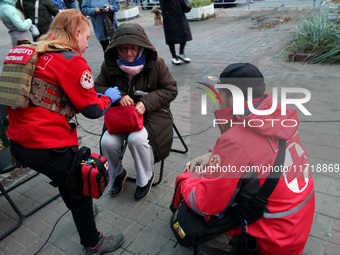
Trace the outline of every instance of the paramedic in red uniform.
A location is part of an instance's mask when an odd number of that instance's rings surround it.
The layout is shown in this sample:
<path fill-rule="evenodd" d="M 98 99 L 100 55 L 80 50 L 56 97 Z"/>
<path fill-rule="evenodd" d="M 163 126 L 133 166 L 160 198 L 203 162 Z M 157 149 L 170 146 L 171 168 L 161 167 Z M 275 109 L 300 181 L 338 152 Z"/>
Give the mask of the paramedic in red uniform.
<path fill-rule="evenodd" d="M 246 173 L 241 171 L 247 168 L 269 165 L 273 166 L 277 156 L 278 146 L 278 139 L 286 139 L 286 153 L 284 165 L 293 170 L 283 173 L 275 189 L 268 199 L 263 217 L 248 226 L 249 234 L 255 237 L 258 243 L 257 254 L 274 255 L 297 255 L 303 252 L 312 224 L 315 204 L 314 183 L 308 167 L 307 155 L 298 135 L 298 115 L 296 110 L 288 106 L 286 115 L 281 115 L 281 107 L 280 103 L 271 115 L 256 115 L 248 110 L 245 110 L 244 115 L 233 115 L 233 100 L 239 100 L 227 89 L 218 89 L 222 104 L 221 109 L 216 111 L 216 119 L 224 119 L 229 122 L 222 127 L 222 134 L 212 149 L 206 154 L 194 159 L 186 165 L 187 172 L 178 176 L 185 179 L 181 191 L 186 202 L 193 211 L 203 216 L 207 216 L 220 213 L 233 204 L 236 195 L 255 195 L 266 179 L 266 174 Z M 247 100 L 247 87 L 253 87 L 253 105 L 258 110 L 266 110 L 271 108 L 273 100 L 272 95 L 264 93 L 265 87 L 262 74 L 254 65 L 247 63 L 238 63 L 227 66 L 220 76 L 219 84 L 233 84 L 242 90 L 245 100 Z M 204 244 L 212 247 L 224 250 L 230 250 L 229 239 L 234 236 L 240 234 L 240 228 L 227 232 Z M 216 173 L 217 178 L 203 172 L 199 166 L 230 166 L 238 170 L 238 173 Z M 295 120 L 297 125 L 285 125 L 290 127 L 285 127 L 280 124 L 285 119 Z M 230 125 L 231 122 L 252 123 L 243 125 L 238 124 Z M 273 126 L 273 121 L 266 121 L 266 119 L 278 119 Z M 246 78 L 255 78 L 257 82 L 248 83 L 255 80 Z M 255 123 L 255 119 L 263 124 Z M 248 179 L 241 179 L 247 175 Z M 245 101 L 245 109 L 247 109 L 247 105 Z M 297 169 L 295 174 L 293 169 Z"/>
<path fill-rule="evenodd" d="M 104 236 L 98 231 L 94 220 L 92 198 L 84 195 L 78 200 L 71 196 L 72 191 L 66 187 L 66 177 L 75 154 L 78 150 L 78 141 L 75 125 L 68 122 L 69 118 L 58 113 L 42 107 L 35 106 L 30 103 L 27 108 L 15 109 L 8 108 L 9 118 L 9 125 L 7 134 L 11 141 L 11 152 L 20 163 L 48 176 L 59 189 L 66 206 L 71 210 L 76 227 L 80 236 L 80 242 L 85 248 L 86 254 L 99 254 L 117 249 L 124 240 L 124 236 L 120 234 L 108 236 Z M 88 40 L 90 36 L 89 22 L 80 12 L 72 9 L 60 12 L 54 19 L 46 35 L 44 35 L 39 39 L 47 45 L 53 43 L 74 49 L 67 52 L 41 52 L 34 73 L 34 77 L 62 88 L 77 112 L 81 113 L 86 117 L 93 119 L 103 116 L 113 102 L 121 98 L 117 88 L 109 88 L 102 97 L 93 90 L 94 84 L 90 68 L 82 55 L 88 47 Z"/>

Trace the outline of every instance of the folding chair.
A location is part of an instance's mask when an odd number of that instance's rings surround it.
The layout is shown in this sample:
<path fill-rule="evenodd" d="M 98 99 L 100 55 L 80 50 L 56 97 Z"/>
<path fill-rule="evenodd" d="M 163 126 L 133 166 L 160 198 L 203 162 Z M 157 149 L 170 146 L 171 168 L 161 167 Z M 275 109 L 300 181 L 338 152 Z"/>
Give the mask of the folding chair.
<path fill-rule="evenodd" d="M 181 153 L 184 154 L 188 152 L 188 148 L 179 131 L 174 123 L 173 124 L 173 129 L 174 129 L 184 148 L 184 150 L 172 149 L 170 150 L 173 152 Z M 121 166 L 126 149 L 128 144 L 126 140 L 122 143 L 121 151 L 118 162 L 116 168 L 117 169 Z M 156 186 L 161 182 L 163 177 L 164 163 L 164 159 L 163 159 L 160 164 L 159 178 L 158 179 L 156 182 L 153 182 L 152 186 Z M 131 177 L 128 176 L 126 180 L 135 182 L 136 180 L 135 178 Z M 101 141 L 102 135 L 99 142 L 99 146 L 101 143 Z"/>
<path fill-rule="evenodd" d="M 173 152 L 181 153 L 184 154 L 188 152 L 188 148 L 186 144 L 178 130 L 174 123 L 173 122 L 173 127 L 184 148 L 184 150 L 172 149 L 170 150 Z M 159 178 L 158 179 L 156 182 L 153 182 L 152 186 L 157 186 L 161 182 L 163 177 L 164 163 L 164 159 L 163 159 L 160 164 Z M 118 169 L 122 163 L 122 162 L 127 145 L 128 145 L 126 140 L 125 140 L 122 146 L 121 153 L 117 165 L 116 169 Z M 131 177 L 128 176 L 126 180 L 135 182 L 136 180 L 135 178 Z"/>
<path fill-rule="evenodd" d="M 0 236 L 0 241 L 6 237 L 20 226 L 24 219 L 22 218 L 30 216 L 60 196 L 60 193 L 50 198 L 46 201 L 27 213 L 22 213 L 8 194 L 12 190 L 28 181 L 36 176 L 40 173 L 37 172 L 21 180 L 7 189 L 4 188 L 0 181 L 0 189 L 1 193 L 7 200 L 19 218 L 15 226 L 10 229 Z M 4 174 L 9 172 L 17 168 L 12 164 L 11 159 L 10 147 L 9 146 L 0 150 L 0 174 Z M 0 125 L 3 143 L 5 144 L 9 144 L 8 138 L 4 135 L 5 133 L 5 129 L 3 126 L 3 119 L 7 116 L 7 112 L 1 104 L 0 109 L 0 121 L 1 121 Z"/>

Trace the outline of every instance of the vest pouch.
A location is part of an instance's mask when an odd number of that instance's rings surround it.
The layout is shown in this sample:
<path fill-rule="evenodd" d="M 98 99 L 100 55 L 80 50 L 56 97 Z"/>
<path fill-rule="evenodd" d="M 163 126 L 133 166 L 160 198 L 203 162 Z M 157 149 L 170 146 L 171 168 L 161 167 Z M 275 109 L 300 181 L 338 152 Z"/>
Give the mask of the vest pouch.
<path fill-rule="evenodd" d="M 192 247 L 196 246 L 196 242 L 207 232 L 206 222 L 203 217 L 197 214 L 191 210 L 184 200 L 183 200 L 180 205 L 176 211 L 172 216 L 170 220 L 170 225 L 173 232 L 178 242 L 181 245 L 185 247 Z"/>

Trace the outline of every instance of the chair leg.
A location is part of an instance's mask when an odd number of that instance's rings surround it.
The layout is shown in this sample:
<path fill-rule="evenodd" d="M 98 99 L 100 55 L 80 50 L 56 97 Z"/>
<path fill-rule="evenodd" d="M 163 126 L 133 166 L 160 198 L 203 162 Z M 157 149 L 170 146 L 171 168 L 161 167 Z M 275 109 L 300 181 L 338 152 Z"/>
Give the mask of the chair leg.
<path fill-rule="evenodd" d="M 179 131 L 174 123 L 173 122 L 173 127 L 184 148 L 184 150 L 171 149 L 172 152 L 176 152 L 184 154 L 188 152 L 188 148 Z M 121 153 L 117 165 L 116 169 L 117 169 L 121 166 L 124 155 L 127 145 L 127 141 L 124 141 L 123 145 L 122 146 Z M 161 163 L 160 168 L 159 179 L 155 182 L 151 185 L 153 186 L 156 186 L 162 181 L 164 165 L 164 160 L 162 160 Z M 126 180 L 134 182 L 136 181 L 136 179 L 128 176 Z M 115 178 L 114 176 L 113 181 Z"/>
<path fill-rule="evenodd" d="M 183 139 L 183 138 L 179 132 L 179 131 L 174 123 L 173 122 L 173 127 L 184 148 L 185 148 L 185 150 L 171 149 L 172 152 L 175 152 L 184 154 L 188 152 L 188 148 L 186 144 Z"/>
<path fill-rule="evenodd" d="M 23 184 L 29 180 L 30 180 L 35 177 L 39 174 L 39 172 L 35 172 L 35 173 L 29 176 L 28 176 L 22 180 L 8 188 L 6 191 L 9 192 L 19 186 Z"/>
<path fill-rule="evenodd" d="M 60 193 L 57 194 L 49 199 L 32 210 L 25 214 L 21 213 L 19 209 L 16 207 L 19 211 L 22 216 L 25 217 L 31 216 L 33 214 L 51 202 L 57 198 L 60 197 Z M 21 185 L 35 177 L 39 174 L 39 172 L 35 172 L 35 173 L 27 177 L 15 184 L 10 187 L 6 190 L 2 187 L 5 191 L 5 192 L 6 193 L 2 192 L 2 195 L 4 195 L 9 192 L 13 190 L 17 187 Z"/>
<path fill-rule="evenodd" d="M 164 160 L 161 161 L 159 176 L 158 181 L 153 183 L 152 186 L 157 186 L 162 180 L 163 174 L 164 164 Z"/>
<path fill-rule="evenodd" d="M 2 194 L 6 197 L 7 201 L 8 201 L 15 212 L 19 217 L 17 224 L 0 236 L 0 241 L 2 240 L 10 234 L 15 230 L 22 224 L 23 218 L 24 217 L 18 208 L 14 203 L 10 197 L 9 196 L 2 184 L 0 182 L 0 189 Z"/>
<path fill-rule="evenodd" d="M 164 164 L 164 160 L 162 160 L 160 166 L 159 178 L 158 179 L 156 182 L 153 182 L 152 186 L 157 186 L 162 180 L 163 174 Z M 126 180 L 128 181 L 135 182 L 136 180 L 136 178 L 130 177 L 128 176 Z"/>
<path fill-rule="evenodd" d="M 57 194 L 46 201 L 35 208 L 29 212 L 25 214 L 21 214 L 24 216 L 22 217 L 26 217 L 30 216 L 42 208 L 50 203 L 62 195 L 59 193 Z"/>
<path fill-rule="evenodd" d="M 119 169 L 122 163 L 123 158 L 128 144 L 127 145 L 127 141 L 125 140 L 121 148 L 121 152 L 119 158 L 119 160 L 117 164 L 116 169 Z M 162 180 L 164 165 L 164 160 L 161 161 L 160 170 L 159 178 L 156 183 L 155 181 L 152 185 L 153 186 L 157 186 Z M 128 181 L 135 182 L 136 180 L 136 178 L 130 177 L 128 176 L 126 180 Z M 114 176 L 114 178 L 113 181 L 115 178 Z"/>

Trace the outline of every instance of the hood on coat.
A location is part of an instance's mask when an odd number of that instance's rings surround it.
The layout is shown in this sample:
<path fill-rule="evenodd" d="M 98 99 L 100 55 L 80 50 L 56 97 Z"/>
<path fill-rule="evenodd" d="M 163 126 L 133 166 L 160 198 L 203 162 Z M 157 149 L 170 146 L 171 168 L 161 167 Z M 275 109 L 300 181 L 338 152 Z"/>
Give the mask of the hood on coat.
<path fill-rule="evenodd" d="M 245 123 L 241 125 L 240 124 L 232 125 L 233 127 L 237 126 L 241 126 L 251 130 L 251 131 L 261 135 L 277 139 L 282 139 L 287 140 L 293 137 L 296 132 L 297 132 L 299 124 L 299 120 L 297 112 L 294 108 L 287 106 L 285 115 L 280 114 L 282 108 L 280 103 L 277 103 L 277 106 L 274 112 L 268 115 L 258 115 L 251 113 L 248 107 L 248 102 L 245 102 L 245 111 L 244 115 L 232 115 L 232 109 L 234 108 L 230 107 L 215 111 L 216 118 L 219 119 L 228 120 L 227 124 L 223 125 L 219 125 L 221 132 L 225 131 L 231 128 L 231 123 Z M 254 107 L 258 110 L 266 110 L 271 109 L 273 103 L 273 99 L 271 94 L 266 94 L 264 98 L 257 98 L 253 100 Z"/>
<path fill-rule="evenodd" d="M 124 23 L 119 26 L 114 35 L 108 47 L 105 52 L 105 61 L 108 66 L 116 65 L 116 61 L 118 58 L 117 46 L 124 44 L 131 44 L 139 46 L 144 48 L 147 52 L 147 59 L 152 59 L 157 60 L 157 54 L 156 50 L 150 41 L 143 28 L 139 24 L 135 23 Z"/>

